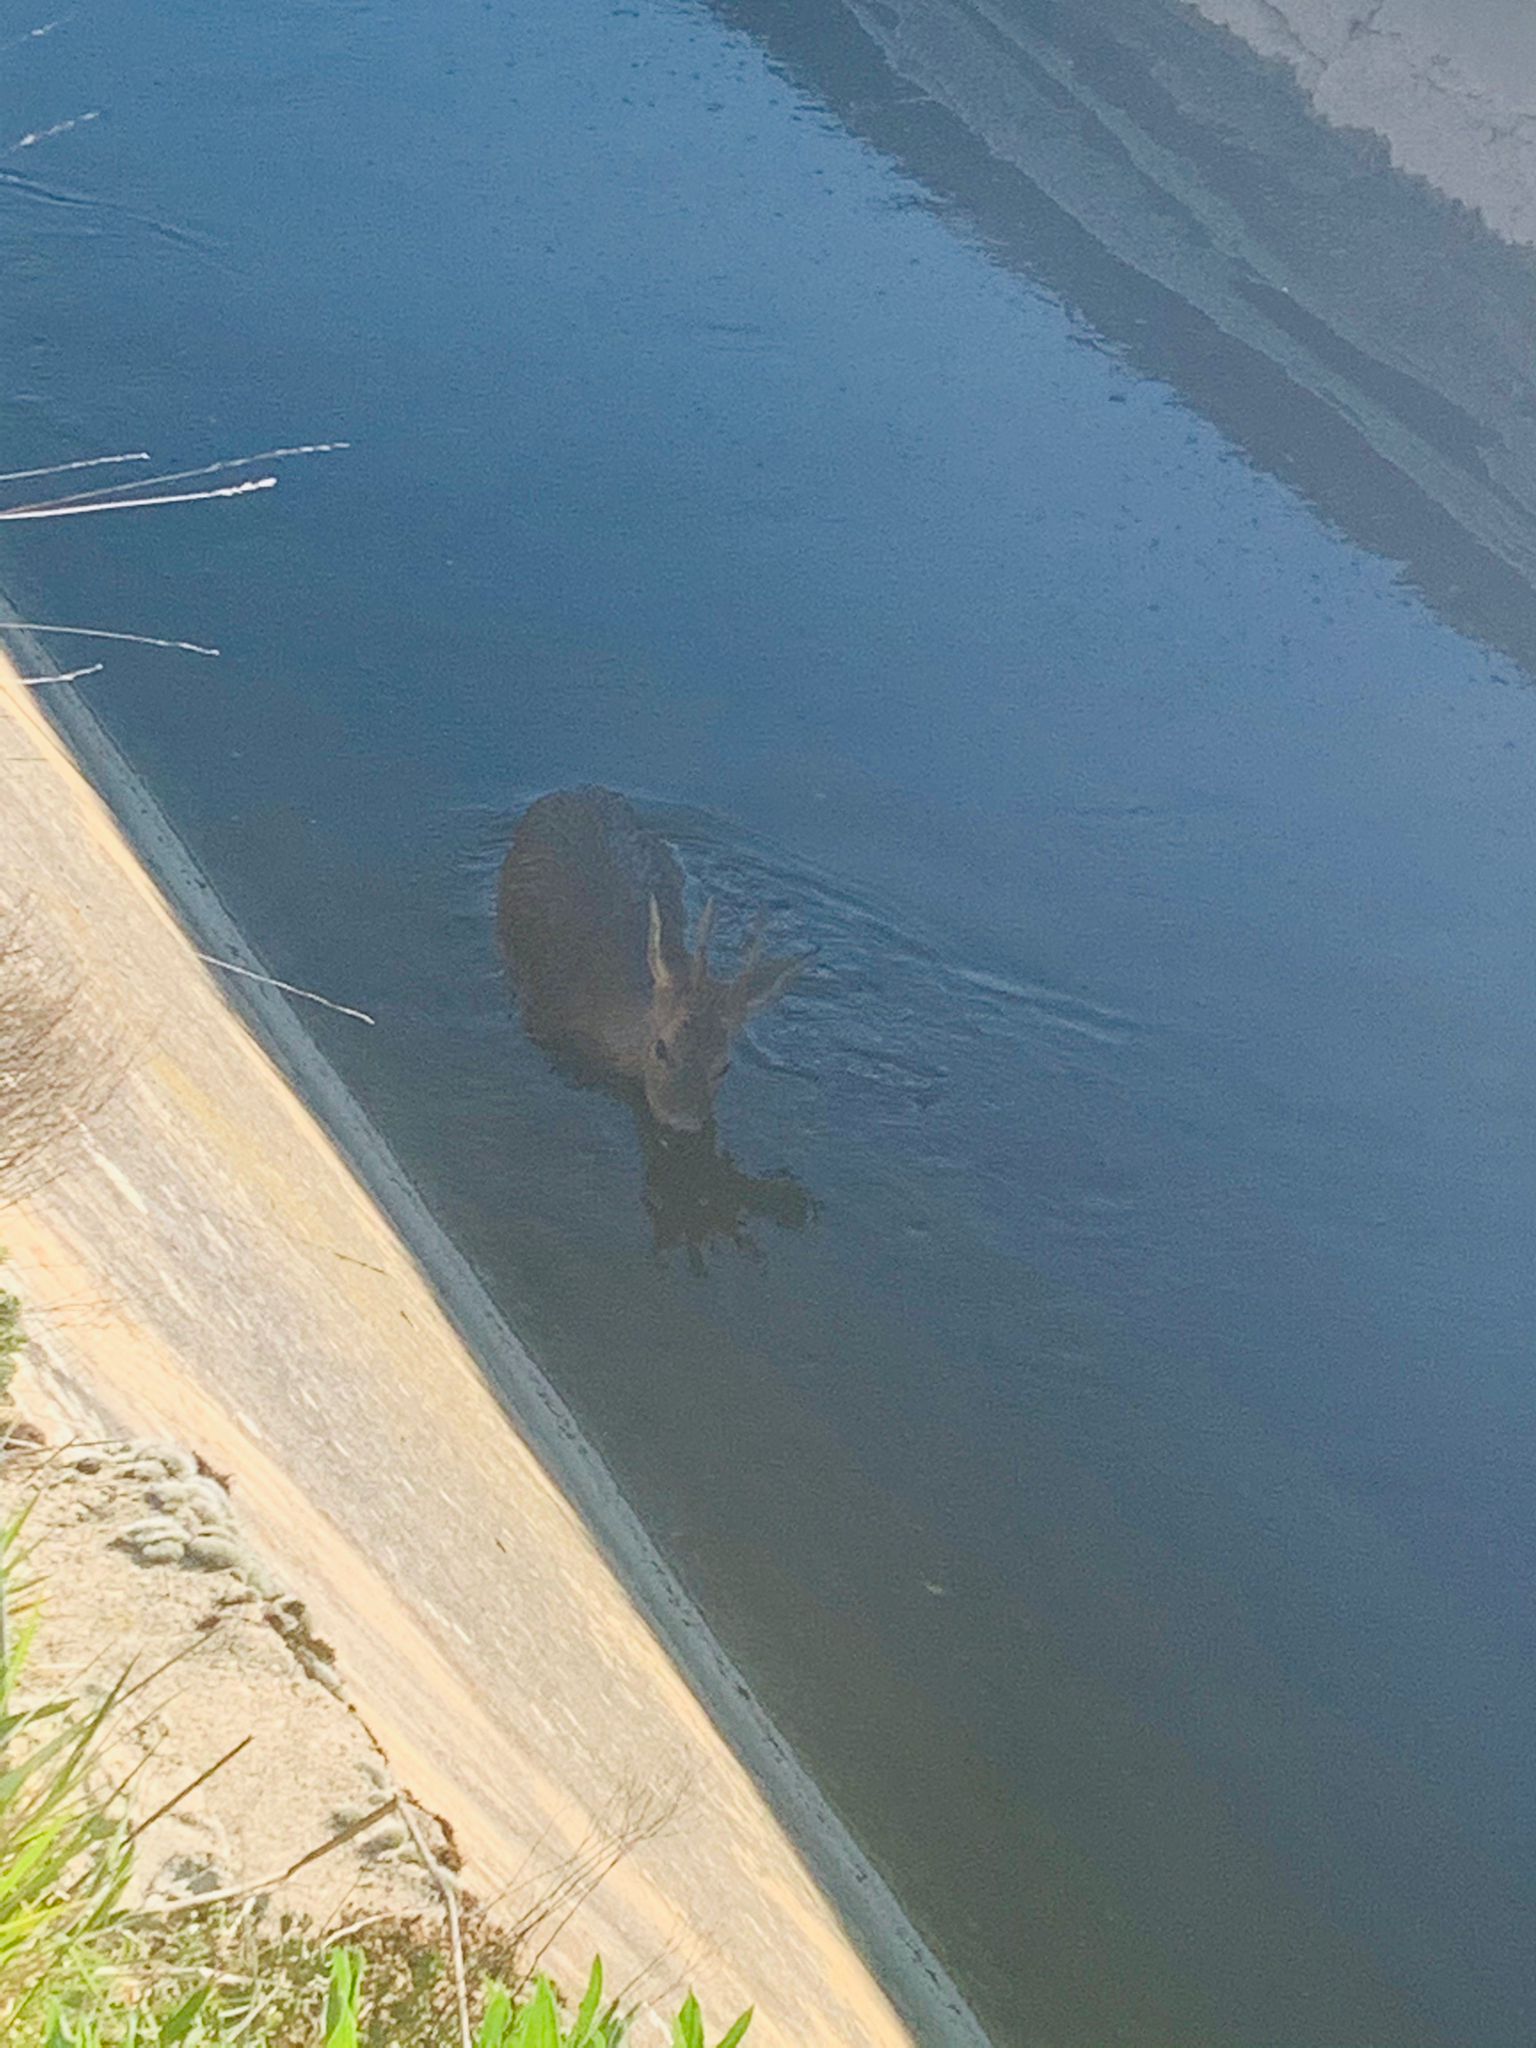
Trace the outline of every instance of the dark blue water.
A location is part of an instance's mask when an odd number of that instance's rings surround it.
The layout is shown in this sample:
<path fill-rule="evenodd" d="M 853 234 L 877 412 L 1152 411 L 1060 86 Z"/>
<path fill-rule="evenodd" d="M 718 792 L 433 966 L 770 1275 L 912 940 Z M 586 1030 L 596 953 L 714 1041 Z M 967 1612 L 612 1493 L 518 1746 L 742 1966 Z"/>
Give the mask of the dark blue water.
<path fill-rule="evenodd" d="M 346 438 L 353 452 L 291 465 L 265 499 L 13 530 L 5 580 L 26 614 L 218 642 L 220 665 L 116 652 L 91 698 L 277 972 L 378 1014 L 375 1032 L 316 1014 L 314 1030 L 586 1424 L 745 1672 L 1003 2043 L 1504 2044 L 1536 2026 L 1536 1724 L 1532 1595 L 1535 701 L 1512 658 L 1441 622 L 1412 583 L 1256 463 L 1135 352 L 1136 286 L 1089 321 L 723 20 L 674 0 L 218 7 L 140 0 L 6 50 L 4 102 L 15 133 L 100 107 L 91 125 L 4 160 L 6 468 L 144 445 L 178 466 L 300 440 Z M 719 1174 L 669 1191 L 619 1104 L 566 1086 L 519 1034 L 490 941 L 493 874 L 520 801 L 594 779 L 650 804 L 731 939 L 758 905 L 818 966 L 756 1032 L 722 1098 Z"/>

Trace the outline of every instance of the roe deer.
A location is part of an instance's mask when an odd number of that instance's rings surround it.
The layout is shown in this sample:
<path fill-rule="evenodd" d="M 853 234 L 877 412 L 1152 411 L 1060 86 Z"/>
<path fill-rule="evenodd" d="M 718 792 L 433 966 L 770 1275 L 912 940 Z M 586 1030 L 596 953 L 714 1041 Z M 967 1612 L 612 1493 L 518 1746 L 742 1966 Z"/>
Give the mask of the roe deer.
<path fill-rule="evenodd" d="M 710 1122 L 715 1094 L 730 1064 L 730 1043 L 750 1015 L 779 998 L 811 957 L 763 958 L 755 934 L 734 979 L 715 980 L 707 958 L 716 906 L 707 902 L 689 951 L 681 871 L 668 845 L 643 825 L 627 800 L 609 789 L 554 792 L 533 802 L 519 823 L 501 873 L 498 912 L 499 941 L 517 982 L 530 1037 L 577 1062 L 590 1078 L 639 1085 L 655 1122 L 671 1131 L 702 1132 Z"/>

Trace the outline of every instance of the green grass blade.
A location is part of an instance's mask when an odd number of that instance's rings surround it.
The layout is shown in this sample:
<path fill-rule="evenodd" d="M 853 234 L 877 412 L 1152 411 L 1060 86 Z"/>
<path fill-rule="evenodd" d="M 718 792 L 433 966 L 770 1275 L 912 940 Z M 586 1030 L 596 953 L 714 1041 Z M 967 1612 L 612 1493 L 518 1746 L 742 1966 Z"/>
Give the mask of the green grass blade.
<path fill-rule="evenodd" d="M 362 1966 L 361 1956 L 355 1951 L 340 1949 L 332 1956 L 330 1970 L 331 1979 L 325 2009 L 325 2048 L 359 2048 L 358 2012 Z"/>
<path fill-rule="evenodd" d="M 156 2039 L 156 2048 L 173 2048 L 190 2034 L 207 2004 L 213 1989 L 212 1982 L 207 1982 L 200 1986 L 177 2008 L 160 2023 Z"/>
<path fill-rule="evenodd" d="M 707 2048 L 703 2028 L 702 2015 L 696 1999 L 690 1992 L 674 2022 L 673 2037 L 673 2048 Z"/>
<path fill-rule="evenodd" d="M 588 2048 L 597 2038 L 604 1979 L 601 1958 L 595 1956 L 587 1986 L 575 2019 L 569 2041 L 569 2048 Z"/>
<path fill-rule="evenodd" d="M 513 2002 L 505 1986 L 495 1981 L 487 1985 L 484 2011 L 475 2038 L 475 2048 L 506 2048 L 514 2016 Z"/>
<path fill-rule="evenodd" d="M 519 2015 L 519 2029 L 514 2038 L 515 2048 L 563 2048 L 558 2009 L 552 1987 L 547 1979 L 540 1976 L 532 1999 Z"/>

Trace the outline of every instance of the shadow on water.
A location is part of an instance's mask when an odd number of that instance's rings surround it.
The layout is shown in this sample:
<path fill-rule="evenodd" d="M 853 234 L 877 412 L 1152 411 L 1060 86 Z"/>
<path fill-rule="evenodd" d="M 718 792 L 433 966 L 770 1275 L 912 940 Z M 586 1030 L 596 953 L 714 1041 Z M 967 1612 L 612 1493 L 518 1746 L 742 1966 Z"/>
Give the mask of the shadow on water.
<path fill-rule="evenodd" d="M 781 70 L 914 179 L 927 204 L 979 242 L 992 260 L 1056 294 L 1093 328 L 1091 344 L 1178 391 L 1265 470 L 1288 481 L 1362 545 L 1399 562 L 1442 617 L 1530 668 L 1536 661 L 1536 493 L 1533 489 L 1531 327 L 1536 314 L 1536 264 L 1424 181 L 1398 175 L 1380 138 L 1316 120 L 1299 86 L 1234 36 L 1163 0 L 1107 0 L 1092 8 L 1013 0 L 982 9 L 961 0 L 807 6 L 800 0 L 710 0 L 717 15 L 758 42 Z"/>

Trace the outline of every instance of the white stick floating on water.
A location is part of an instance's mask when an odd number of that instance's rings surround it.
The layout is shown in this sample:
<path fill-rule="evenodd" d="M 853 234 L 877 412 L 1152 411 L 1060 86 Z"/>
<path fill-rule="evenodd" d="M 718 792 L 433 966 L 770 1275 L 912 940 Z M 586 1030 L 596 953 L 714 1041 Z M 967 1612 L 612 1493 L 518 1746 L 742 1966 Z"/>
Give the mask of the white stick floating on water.
<path fill-rule="evenodd" d="M 197 492 L 160 495 L 147 498 L 85 503 L 61 503 L 0 510 L 0 522 L 52 519 L 93 513 L 121 511 L 236 497 L 275 487 L 276 477 L 264 477 L 221 488 Z"/>
<path fill-rule="evenodd" d="M 95 110 L 61 121 L 43 130 L 30 132 L 12 144 L 7 153 L 15 153 L 61 135 L 100 118 L 100 110 Z"/>
<path fill-rule="evenodd" d="M 73 14 L 51 20 L 41 25 L 19 33 L 0 45 L 0 52 L 19 47 L 28 41 L 37 40 L 47 36 L 74 19 Z"/>
<path fill-rule="evenodd" d="M 105 664 L 98 663 L 73 671 L 35 677 L 19 677 L 18 680 L 27 687 L 37 687 L 50 684 L 70 683 L 101 672 Z"/>
<path fill-rule="evenodd" d="M 68 473 L 98 467 L 134 462 L 149 462 L 152 458 L 146 450 L 137 452 L 83 459 L 44 467 L 0 474 L 0 484 Z"/>
<path fill-rule="evenodd" d="M 336 1002 L 314 992 L 236 964 L 199 952 L 196 956 L 205 963 L 292 995 L 312 1001 L 328 1009 L 374 1026 L 378 1022 L 375 1017 L 357 1008 Z"/>
<path fill-rule="evenodd" d="M 44 501 L 47 505 L 68 505 L 90 500 L 104 499 L 124 493 L 216 474 L 257 463 L 323 453 L 348 451 L 352 444 L 344 441 L 272 449 L 243 457 L 224 459 L 186 470 L 133 479 Z"/>
<path fill-rule="evenodd" d="M 187 652 L 206 657 L 219 657 L 220 649 L 183 641 L 103 629 L 87 629 L 71 626 L 11 620 L 0 614 L 0 631 L 25 631 L 88 637 Z"/>

